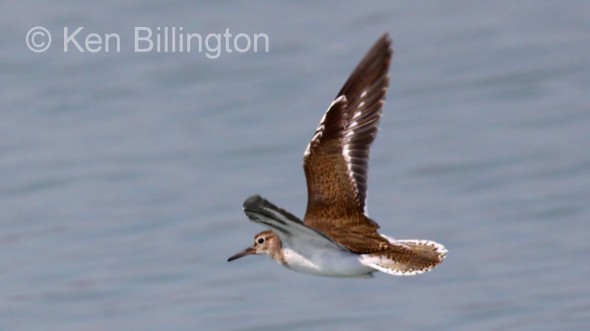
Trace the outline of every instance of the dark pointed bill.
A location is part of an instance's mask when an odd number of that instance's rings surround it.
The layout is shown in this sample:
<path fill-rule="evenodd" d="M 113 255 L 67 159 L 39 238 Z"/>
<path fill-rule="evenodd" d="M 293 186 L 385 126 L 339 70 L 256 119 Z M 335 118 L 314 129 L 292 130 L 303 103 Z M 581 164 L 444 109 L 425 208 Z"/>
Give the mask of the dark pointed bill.
<path fill-rule="evenodd" d="M 227 259 L 227 262 L 230 262 L 248 255 L 252 255 L 256 254 L 256 249 L 253 247 L 249 247 L 245 249 L 232 256 Z"/>

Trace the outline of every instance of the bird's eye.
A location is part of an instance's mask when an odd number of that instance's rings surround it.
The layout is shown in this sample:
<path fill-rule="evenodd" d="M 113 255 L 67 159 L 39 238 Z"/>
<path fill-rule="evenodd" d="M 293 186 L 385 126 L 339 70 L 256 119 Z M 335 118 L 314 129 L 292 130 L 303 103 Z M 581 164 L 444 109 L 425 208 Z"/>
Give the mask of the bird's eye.
<path fill-rule="evenodd" d="M 264 238 L 258 238 L 257 241 L 258 244 L 263 244 L 264 242 Z"/>

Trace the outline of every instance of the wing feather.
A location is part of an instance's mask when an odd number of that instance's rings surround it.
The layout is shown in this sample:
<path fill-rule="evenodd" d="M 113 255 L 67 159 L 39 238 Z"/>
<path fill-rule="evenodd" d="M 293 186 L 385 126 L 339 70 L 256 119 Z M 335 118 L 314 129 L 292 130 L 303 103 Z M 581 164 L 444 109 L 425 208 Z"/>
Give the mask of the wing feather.
<path fill-rule="evenodd" d="M 361 233 L 375 234 L 379 226 L 367 216 L 366 201 L 369 149 L 377 134 L 379 121 L 389 80 L 388 73 L 392 55 L 391 40 L 386 33 L 376 43 L 357 66 L 335 98 L 320 123 L 304 154 L 304 166 L 308 190 L 308 203 L 304 223 L 330 236 L 330 231 L 336 227 L 345 227 Z"/>

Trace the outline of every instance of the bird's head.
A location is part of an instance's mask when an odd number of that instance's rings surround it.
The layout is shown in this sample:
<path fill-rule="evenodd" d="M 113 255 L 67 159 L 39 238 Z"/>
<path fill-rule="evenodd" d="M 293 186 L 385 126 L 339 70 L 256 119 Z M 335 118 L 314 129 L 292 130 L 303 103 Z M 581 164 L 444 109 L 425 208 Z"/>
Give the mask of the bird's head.
<path fill-rule="evenodd" d="M 264 254 L 268 255 L 273 258 L 279 256 L 282 246 L 280 238 L 273 232 L 271 230 L 267 230 L 260 233 L 255 236 L 253 245 L 243 250 L 228 258 L 228 262 L 235 260 L 248 255 L 259 255 Z"/>

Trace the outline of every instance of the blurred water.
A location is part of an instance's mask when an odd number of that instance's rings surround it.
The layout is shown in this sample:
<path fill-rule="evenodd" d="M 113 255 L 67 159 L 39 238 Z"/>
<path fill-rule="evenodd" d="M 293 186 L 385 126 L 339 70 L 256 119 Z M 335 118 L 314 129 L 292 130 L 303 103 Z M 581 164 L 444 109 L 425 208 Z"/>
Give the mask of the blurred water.
<path fill-rule="evenodd" d="M 19 1 L 3 7 L 0 58 L 0 330 L 308 330 L 315 329 L 570 330 L 590 328 L 589 238 L 590 198 L 590 17 L 590 4 L 584 1 L 471 2 L 467 1 L 350 4 L 213 2 L 42 2 Z M 392 81 L 379 136 L 372 151 L 369 197 L 370 212 L 385 233 L 402 238 L 430 238 L 444 243 L 450 250 L 448 261 L 427 275 L 407 279 L 381 275 L 372 280 L 328 279 L 293 273 L 264 258 L 249 258 L 227 264 L 226 257 L 249 244 L 260 228 L 242 215 L 241 204 L 246 197 L 257 192 L 302 217 L 306 196 L 301 155 L 327 105 L 366 50 L 385 31 L 391 32 L 395 45 Z M 226 53 L 211 61 L 202 53 L 134 53 L 127 47 L 119 53 L 65 53 L 57 46 L 37 55 L 25 46 L 26 31 L 39 24 L 54 32 L 54 44 L 62 43 L 61 28 L 84 26 L 87 32 L 118 33 L 129 43 L 134 26 L 183 26 L 187 32 L 222 33 L 227 27 L 236 33 L 267 33 L 270 38 L 270 53 Z"/>

